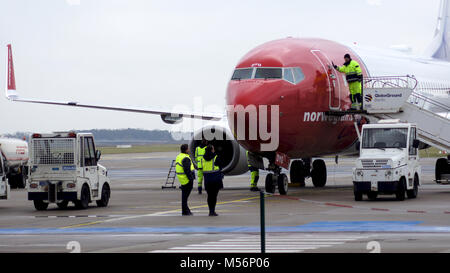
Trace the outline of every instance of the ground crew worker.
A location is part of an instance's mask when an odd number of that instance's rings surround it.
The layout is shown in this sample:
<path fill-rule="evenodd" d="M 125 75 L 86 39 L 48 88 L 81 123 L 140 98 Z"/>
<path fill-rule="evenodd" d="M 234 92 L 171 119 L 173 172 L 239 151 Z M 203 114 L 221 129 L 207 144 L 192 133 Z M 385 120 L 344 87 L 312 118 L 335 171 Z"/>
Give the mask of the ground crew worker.
<path fill-rule="evenodd" d="M 182 195 L 182 216 L 191 216 L 193 215 L 188 206 L 188 198 L 191 192 L 193 187 L 193 183 L 195 176 L 194 170 L 195 170 L 194 166 L 188 153 L 189 152 L 189 148 L 187 144 L 183 144 L 180 148 L 180 154 L 176 158 L 176 174 L 179 181 L 181 185 Z"/>
<path fill-rule="evenodd" d="M 340 67 L 336 66 L 333 62 L 333 67 L 338 71 L 346 74 L 346 79 L 348 83 L 350 92 L 350 97 L 352 104 L 351 110 L 360 110 L 362 105 L 362 71 L 360 66 L 358 62 L 354 61 L 348 53 L 344 57 L 345 61 L 344 65 Z"/>
<path fill-rule="evenodd" d="M 259 169 L 251 165 L 249 158 L 249 153 L 248 151 L 246 152 L 248 165 L 249 170 L 251 173 L 251 179 L 250 183 L 251 183 L 250 191 L 259 191 L 259 189 L 257 186 L 257 184 L 259 180 Z"/>
<path fill-rule="evenodd" d="M 205 181 L 205 189 L 208 195 L 207 199 L 209 210 L 209 216 L 219 216 L 215 211 L 217 201 L 217 197 L 219 192 L 223 187 L 223 178 L 224 176 L 217 164 L 218 163 L 217 156 L 215 152 L 214 146 L 208 145 L 205 151 L 205 154 L 202 159 L 203 173 Z"/>
<path fill-rule="evenodd" d="M 203 156 L 204 156 L 207 145 L 207 141 L 204 139 L 202 139 L 200 146 L 198 146 L 195 150 L 195 159 L 197 164 L 198 174 L 198 193 L 201 194 L 202 194 L 203 182 L 203 177 L 202 160 Z"/>

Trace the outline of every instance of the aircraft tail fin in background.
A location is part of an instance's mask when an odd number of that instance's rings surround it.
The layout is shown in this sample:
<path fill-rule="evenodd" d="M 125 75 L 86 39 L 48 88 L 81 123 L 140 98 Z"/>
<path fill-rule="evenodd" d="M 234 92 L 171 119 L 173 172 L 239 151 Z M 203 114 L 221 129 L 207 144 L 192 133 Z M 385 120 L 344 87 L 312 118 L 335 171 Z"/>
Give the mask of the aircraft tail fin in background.
<path fill-rule="evenodd" d="M 435 36 L 432 42 L 428 48 L 425 53 L 426 56 L 434 58 L 443 60 L 450 61 L 450 7 L 449 0 L 441 0 L 438 21 L 436 29 Z"/>
<path fill-rule="evenodd" d="M 14 69 L 12 51 L 11 44 L 7 44 L 7 67 L 6 74 L 7 72 L 6 79 L 6 96 L 8 99 L 12 99 L 17 98 L 16 86 L 15 79 Z"/>

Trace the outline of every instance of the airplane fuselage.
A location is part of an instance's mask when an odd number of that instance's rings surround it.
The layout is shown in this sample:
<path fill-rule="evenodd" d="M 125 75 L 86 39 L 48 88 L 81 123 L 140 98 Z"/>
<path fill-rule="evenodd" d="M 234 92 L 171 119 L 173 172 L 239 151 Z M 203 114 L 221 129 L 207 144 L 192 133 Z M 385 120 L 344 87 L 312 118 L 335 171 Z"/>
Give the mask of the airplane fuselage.
<path fill-rule="evenodd" d="M 287 38 L 266 43 L 252 50 L 241 59 L 236 67 L 236 70 L 250 68 L 300 68 L 304 75 L 304 79 L 298 83 L 293 83 L 282 78 L 256 78 L 254 73 L 252 78 L 231 80 L 228 86 L 226 99 L 228 105 L 241 106 L 279 105 L 279 145 L 277 152 L 288 155 L 291 159 L 313 157 L 336 154 L 350 148 L 357 140 L 357 133 L 354 126 L 353 116 L 349 115 L 339 118 L 328 116 L 324 113 L 332 109 L 346 110 L 350 108 L 349 88 L 344 75 L 335 70 L 331 66 L 333 62 L 338 65 L 343 65 L 343 56 L 347 53 L 351 54 L 353 59 L 360 63 L 364 76 L 393 76 L 416 75 L 419 81 L 434 82 L 445 82 L 446 75 L 450 75 L 450 66 L 448 62 L 409 58 L 401 54 L 385 53 L 379 53 L 354 46 L 349 47 L 332 41 L 319 39 L 305 39 Z M 247 140 L 237 140 L 245 148 L 253 152 L 261 154 L 260 146 L 261 140 Z M 230 127 L 237 120 L 229 119 Z M 448 93 L 443 92 L 443 96 L 448 98 Z"/>

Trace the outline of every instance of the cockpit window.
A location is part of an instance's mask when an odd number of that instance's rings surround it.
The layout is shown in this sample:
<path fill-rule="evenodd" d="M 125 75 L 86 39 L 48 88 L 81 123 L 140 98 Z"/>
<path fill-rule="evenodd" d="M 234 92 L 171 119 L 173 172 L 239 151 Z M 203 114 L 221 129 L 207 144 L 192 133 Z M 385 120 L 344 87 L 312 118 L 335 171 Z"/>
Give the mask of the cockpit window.
<path fill-rule="evenodd" d="M 271 79 L 282 79 L 292 84 L 297 84 L 304 80 L 305 76 L 302 71 L 300 67 L 286 68 L 267 68 L 260 67 L 256 68 L 240 68 L 235 70 L 231 80 L 237 81 L 251 79 L 262 79 L 266 80 Z"/>
<path fill-rule="evenodd" d="M 240 80 L 251 79 L 253 74 L 253 68 L 246 68 L 244 69 L 236 69 L 233 74 L 232 79 L 233 80 Z"/>
<path fill-rule="evenodd" d="M 292 73 L 292 69 L 290 68 L 285 68 L 284 71 L 283 79 L 291 83 L 294 83 L 294 78 Z"/>
<path fill-rule="evenodd" d="M 282 68 L 257 68 L 255 76 L 255 79 L 282 79 Z"/>
<path fill-rule="evenodd" d="M 305 77 L 302 71 L 299 67 L 296 67 L 292 69 L 293 71 L 294 76 L 295 80 L 294 83 L 297 84 L 303 80 L 304 80 Z"/>

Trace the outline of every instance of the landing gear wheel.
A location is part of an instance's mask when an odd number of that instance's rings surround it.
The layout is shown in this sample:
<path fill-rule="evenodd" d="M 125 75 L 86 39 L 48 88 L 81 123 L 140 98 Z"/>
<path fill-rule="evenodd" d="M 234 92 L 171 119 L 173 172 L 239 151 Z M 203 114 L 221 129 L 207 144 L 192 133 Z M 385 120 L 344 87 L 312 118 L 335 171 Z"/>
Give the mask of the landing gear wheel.
<path fill-rule="evenodd" d="M 109 202 L 110 196 L 110 188 L 108 184 L 106 182 L 103 186 L 101 196 L 101 200 L 96 201 L 98 207 L 107 207 Z"/>
<path fill-rule="evenodd" d="M 275 189 L 273 181 L 273 174 L 269 173 L 270 174 L 267 174 L 265 181 L 265 191 L 268 193 L 274 193 L 275 191 Z"/>
<path fill-rule="evenodd" d="M 277 182 L 278 186 L 278 190 L 281 196 L 282 195 L 286 195 L 288 191 L 288 178 L 285 174 L 281 174 L 279 175 L 278 176 Z"/>
<path fill-rule="evenodd" d="M 313 168 L 311 173 L 312 181 L 314 186 L 320 188 L 325 186 L 326 184 L 327 178 L 327 174 L 326 165 L 324 161 L 325 160 L 318 159 L 313 162 Z"/>
<path fill-rule="evenodd" d="M 290 169 L 290 177 L 291 183 L 295 184 L 299 184 L 301 186 L 305 186 L 305 175 L 303 169 L 304 171 L 304 163 L 300 160 L 296 160 L 292 162 Z"/>
<path fill-rule="evenodd" d="M 88 186 L 86 185 L 87 184 L 83 185 L 81 192 L 80 200 L 77 200 L 74 202 L 77 209 L 87 209 L 89 205 L 90 199 L 90 194 Z"/>
<path fill-rule="evenodd" d="M 417 173 L 414 178 L 414 188 L 411 190 L 407 190 L 407 195 L 409 199 L 413 199 L 417 198 L 418 194 L 419 179 Z"/>
<path fill-rule="evenodd" d="M 42 200 L 33 200 L 35 209 L 39 211 L 43 211 L 47 209 L 49 204 L 45 202 Z"/>
<path fill-rule="evenodd" d="M 67 209 L 69 201 L 65 200 L 66 201 L 63 201 L 59 203 L 57 203 L 58 208 L 61 209 Z"/>
<path fill-rule="evenodd" d="M 355 201 L 356 201 L 358 202 L 363 200 L 363 195 L 362 193 L 358 191 L 354 191 L 354 195 Z"/>
<path fill-rule="evenodd" d="M 404 178 L 401 178 L 398 185 L 397 192 L 395 193 L 397 201 L 403 201 L 405 200 L 405 196 L 406 190 L 405 191 L 406 185 L 405 187 L 406 183 Z"/>
<path fill-rule="evenodd" d="M 441 158 L 437 160 L 435 168 L 435 178 L 437 183 L 439 184 L 441 183 L 440 181 L 442 178 L 442 174 L 449 173 L 450 173 L 450 168 L 448 162 L 448 160 L 444 158 Z"/>
<path fill-rule="evenodd" d="M 378 193 L 376 192 L 371 192 L 367 194 L 369 200 L 374 201 L 377 199 L 378 195 Z"/>

